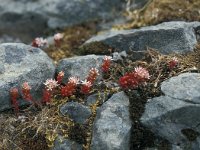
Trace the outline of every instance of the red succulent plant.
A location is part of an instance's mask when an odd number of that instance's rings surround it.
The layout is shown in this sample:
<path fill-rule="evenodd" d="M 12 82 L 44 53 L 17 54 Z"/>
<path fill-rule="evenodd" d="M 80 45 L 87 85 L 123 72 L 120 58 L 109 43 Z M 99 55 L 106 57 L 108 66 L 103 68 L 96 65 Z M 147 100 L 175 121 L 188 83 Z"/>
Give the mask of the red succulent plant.
<path fill-rule="evenodd" d="M 61 84 L 62 81 L 64 77 L 64 72 L 62 71 L 60 71 L 57 76 L 56 79 L 59 85 L 60 84 Z"/>
<path fill-rule="evenodd" d="M 168 64 L 169 68 L 170 69 L 174 69 L 178 64 L 178 59 L 175 57 L 173 57 L 172 60 L 170 60 Z"/>
<path fill-rule="evenodd" d="M 122 88 L 127 89 L 133 89 L 137 88 L 140 84 L 145 83 L 150 77 L 149 73 L 145 68 L 141 67 L 136 67 L 134 71 L 130 73 L 127 73 L 119 79 L 119 83 Z"/>
<path fill-rule="evenodd" d="M 18 115 L 19 111 L 19 104 L 17 100 L 19 96 L 19 92 L 17 88 L 11 88 L 10 91 L 11 103 L 14 109 L 16 115 Z"/>
<path fill-rule="evenodd" d="M 40 38 L 38 37 L 36 38 L 32 41 L 32 46 L 35 47 L 42 47 L 46 45 L 47 44 L 47 40 L 42 38 L 41 36 Z"/>
<path fill-rule="evenodd" d="M 42 102 L 46 104 L 49 104 L 51 101 L 52 92 L 46 89 L 44 89 L 43 92 L 43 100 L 42 98 L 43 101 Z"/>
<path fill-rule="evenodd" d="M 92 84 L 93 84 L 99 74 L 99 71 L 95 68 L 91 68 L 89 72 L 88 76 L 86 80 L 90 82 Z"/>
<path fill-rule="evenodd" d="M 91 92 L 92 83 L 89 81 L 86 80 L 82 82 L 81 91 L 81 93 L 85 94 L 89 94 L 90 90 Z"/>
<path fill-rule="evenodd" d="M 61 43 L 62 38 L 63 40 L 64 35 L 60 33 L 58 33 L 54 35 L 54 39 L 55 45 L 56 47 L 60 47 Z"/>
<path fill-rule="evenodd" d="M 103 63 L 101 67 L 102 67 L 102 71 L 104 72 L 108 72 L 110 68 L 111 64 L 112 57 L 108 56 L 105 56 L 103 60 Z"/>
<path fill-rule="evenodd" d="M 28 83 L 29 82 L 24 82 L 22 85 L 22 91 L 23 99 L 29 101 L 29 102 L 33 102 L 33 100 L 30 92 L 31 88 Z"/>
<path fill-rule="evenodd" d="M 55 88 L 59 86 L 57 85 L 59 85 L 57 81 L 53 79 L 47 79 L 44 84 L 45 85 L 45 89 L 43 91 L 43 102 L 46 103 L 50 103 L 50 100 Z"/>
<path fill-rule="evenodd" d="M 76 87 L 79 81 L 80 80 L 76 77 L 70 77 L 68 83 L 64 86 L 61 87 L 61 95 L 64 97 L 72 96 L 75 91 L 76 91 Z"/>

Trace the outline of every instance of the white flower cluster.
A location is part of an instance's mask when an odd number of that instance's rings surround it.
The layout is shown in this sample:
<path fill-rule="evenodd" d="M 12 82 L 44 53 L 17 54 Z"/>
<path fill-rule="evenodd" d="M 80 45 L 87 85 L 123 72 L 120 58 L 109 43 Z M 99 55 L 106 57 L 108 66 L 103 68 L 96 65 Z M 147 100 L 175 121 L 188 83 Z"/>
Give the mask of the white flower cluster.
<path fill-rule="evenodd" d="M 64 36 L 63 34 L 59 33 L 58 33 L 54 35 L 54 40 L 57 41 L 61 40 Z"/>
<path fill-rule="evenodd" d="M 94 74 L 99 75 L 99 70 L 96 68 L 91 68 L 89 72 L 89 74 Z"/>
<path fill-rule="evenodd" d="M 69 82 L 75 84 L 76 86 L 79 82 L 79 78 L 77 77 L 70 77 L 69 80 Z"/>
<path fill-rule="evenodd" d="M 89 81 L 85 80 L 81 82 L 81 84 L 87 86 L 87 87 L 91 87 L 92 85 L 93 84 Z"/>
<path fill-rule="evenodd" d="M 106 61 L 109 60 L 113 60 L 111 56 L 104 56 L 104 60 Z"/>
<path fill-rule="evenodd" d="M 59 85 L 56 80 L 52 79 L 47 79 L 44 84 L 46 88 L 48 91 L 52 91 L 54 89 Z"/>
<path fill-rule="evenodd" d="M 38 47 L 42 47 L 46 45 L 47 44 L 47 40 L 41 37 L 39 38 L 38 36 L 37 39 L 36 37 L 34 41 L 35 43 Z"/>
<path fill-rule="evenodd" d="M 22 85 L 22 87 L 23 89 L 30 90 L 31 88 L 29 84 L 27 83 L 29 82 L 24 82 Z"/>
<path fill-rule="evenodd" d="M 58 77 L 59 76 L 63 77 L 65 73 L 63 72 L 65 71 L 61 71 L 58 73 Z"/>
<path fill-rule="evenodd" d="M 149 72 L 144 68 L 140 66 L 135 68 L 135 73 L 139 76 L 144 79 L 149 79 L 150 77 Z"/>

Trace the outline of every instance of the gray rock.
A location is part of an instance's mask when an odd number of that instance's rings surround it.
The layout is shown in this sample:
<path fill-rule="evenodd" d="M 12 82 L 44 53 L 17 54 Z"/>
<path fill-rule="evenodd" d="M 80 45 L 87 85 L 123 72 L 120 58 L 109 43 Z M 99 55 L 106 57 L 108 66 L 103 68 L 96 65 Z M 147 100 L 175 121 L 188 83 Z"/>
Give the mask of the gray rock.
<path fill-rule="evenodd" d="M 22 43 L 19 38 L 14 38 L 10 36 L 6 35 L 1 35 L 0 39 L 0 43 Z"/>
<path fill-rule="evenodd" d="M 146 105 L 145 111 L 141 119 L 142 124 L 149 128 L 156 134 L 168 140 L 174 147 L 174 149 L 181 149 L 186 150 L 190 149 L 193 150 L 200 149 L 200 125 L 199 127 L 200 121 L 199 115 L 200 111 L 200 105 L 199 103 L 200 99 L 198 91 L 200 87 L 200 79 L 199 81 L 200 73 L 185 73 L 176 77 L 172 77 L 172 78 L 168 80 L 163 82 L 161 86 L 162 91 L 166 96 L 155 97 L 157 98 L 150 99 Z M 180 145 L 178 147 L 174 145 Z"/>
<path fill-rule="evenodd" d="M 63 137 L 59 136 L 55 141 L 54 148 L 53 146 L 52 150 L 82 150 L 82 146 L 79 144 L 75 142 L 68 139 L 64 139 Z"/>
<path fill-rule="evenodd" d="M 87 105 L 90 106 L 88 105 L 93 105 L 94 104 L 98 101 L 99 101 L 101 105 L 103 103 L 107 100 L 108 94 L 106 93 L 97 93 L 93 94 L 87 97 L 86 102 Z"/>
<path fill-rule="evenodd" d="M 5 68 L 4 65 L 0 65 L 0 74 L 3 74 L 5 72 Z"/>
<path fill-rule="evenodd" d="M 122 60 L 124 60 L 122 59 L 127 57 L 127 55 L 126 51 L 121 51 L 123 52 L 118 53 L 120 52 L 115 52 L 111 55 L 114 56 L 111 58 L 115 61 Z"/>
<path fill-rule="evenodd" d="M 97 31 L 101 31 L 104 30 L 102 31 L 110 30 L 114 26 L 118 25 L 116 26 L 124 25 L 125 22 L 127 22 L 127 18 L 126 17 L 122 15 L 123 16 L 118 16 L 115 18 L 105 22 L 106 21 L 98 23 L 96 27 L 97 29 Z"/>
<path fill-rule="evenodd" d="M 95 119 L 93 130 L 93 134 L 91 146 L 91 150 L 129 150 L 129 144 L 130 132 L 132 124 L 132 123 L 129 117 L 129 100 L 127 96 L 126 96 L 124 92 L 120 92 L 116 94 L 115 94 L 106 102 L 98 109 L 96 118 Z"/>
<path fill-rule="evenodd" d="M 69 58 L 62 59 L 59 63 L 56 70 L 57 73 L 61 71 L 63 71 L 65 72 L 65 76 L 63 80 L 64 83 L 66 83 L 68 78 L 72 76 L 76 76 L 80 78 L 80 80 L 85 80 L 85 79 L 88 75 L 89 71 L 91 68 L 95 68 L 100 69 L 102 62 L 104 56 L 88 55 L 84 56 L 80 56 Z M 101 76 L 98 77 L 101 78 Z"/>
<path fill-rule="evenodd" d="M 1 63 L 0 72 L 0 111 L 10 108 L 11 108 L 10 97 L 9 92 L 12 87 L 20 87 L 21 89 L 21 85 L 25 82 L 28 82 L 29 84 L 32 88 L 31 93 L 34 99 L 41 99 L 42 90 L 44 87 L 43 83 L 44 83 L 47 78 L 51 78 L 53 77 L 55 72 L 55 68 L 53 64 L 51 59 L 42 50 L 23 44 L 19 43 L 17 44 L 13 43 L 9 43 L 5 44 L 1 44 L 0 47 L 0 65 Z"/>
<path fill-rule="evenodd" d="M 76 102 L 69 102 L 67 103 L 60 108 L 60 112 L 64 115 L 68 115 L 71 119 L 77 123 L 83 124 L 91 115 L 92 113 L 89 107 L 83 105 Z"/>
<path fill-rule="evenodd" d="M 144 51 L 149 47 L 157 49 L 162 53 L 167 54 L 172 53 L 170 52 L 184 53 L 188 52 L 193 50 L 193 49 L 197 43 L 196 34 L 198 33 L 194 31 L 200 27 L 200 22 L 194 22 L 188 23 L 180 21 L 176 22 L 167 22 L 154 26 L 144 27 L 140 29 L 125 30 L 113 31 L 109 31 L 102 34 L 100 34 L 90 39 L 86 42 L 87 44 L 96 41 L 102 42 L 107 45 L 120 50 L 121 51 L 130 51 L 128 50 L 137 51 Z"/>
<path fill-rule="evenodd" d="M 143 150 L 159 150 L 156 148 L 146 148 Z"/>
<path fill-rule="evenodd" d="M 33 38 L 37 36 L 41 36 L 43 33 L 49 29 L 64 28 L 62 27 L 72 26 L 78 24 L 85 23 L 91 21 L 109 20 L 117 16 L 121 15 L 121 11 L 125 8 L 126 2 L 125 0 L 114 0 L 110 1 L 106 0 L 27 0 L 10 0 L 4 1 L 6 0 L 0 0 L 0 34 L 7 34 L 21 39 L 29 42 Z"/>
<path fill-rule="evenodd" d="M 190 103 L 196 103 L 200 104 L 200 75 L 198 74 L 192 73 L 185 73 L 175 77 L 171 78 L 168 80 L 162 83 L 161 89 L 164 93 L 166 95 L 170 97 L 172 97 L 176 99 L 180 99 L 186 101 Z"/>
<path fill-rule="evenodd" d="M 183 150 L 181 147 L 176 145 L 172 145 L 172 150 Z"/>

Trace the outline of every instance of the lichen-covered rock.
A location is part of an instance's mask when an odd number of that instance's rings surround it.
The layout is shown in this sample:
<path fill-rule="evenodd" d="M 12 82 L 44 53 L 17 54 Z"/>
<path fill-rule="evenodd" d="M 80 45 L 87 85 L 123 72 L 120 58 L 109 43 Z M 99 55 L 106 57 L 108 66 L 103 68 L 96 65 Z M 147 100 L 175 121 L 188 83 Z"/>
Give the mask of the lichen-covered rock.
<path fill-rule="evenodd" d="M 89 107 L 83 105 L 76 102 L 69 102 L 67 103 L 60 108 L 60 112 L 64 115 L 68 115 L 71 119 L 77 123 L 83 124 L 91 115 L 92 113 Z"/>
<path fill-rule="evenodd" d="M 200 126 L 199 128 L 200 120 L 199 116 L 200 110 L 200 97 L 199 93 L 200 89 L 200 73 L 185 73 L 175 77 L 173 77 L 168 80 L 163 82 L 161 86 L 161 89 L 165 96 L 155 97 L 157 98 L 150 99 L 146 105 L 145 111 L 141 119 L 142 124 L 149 128 L 156 134 L 166 139 L 171 143 L 172 143 L 174 147 L 179 147 L 182 149 L 191 149 L 193 150 L 200 149 Z"/>
<path fill-rule="evenodd" d="M 129 144 L 130 132 L 132 124 L 130 119 L 129 116 L 129 100 L 127 96 L 126 96 L 124 92 L 120 92 L 115 94 L 97 110 L 97 115 L 95 119 L 93 130 L 93 134 L 91 145 L 91 150 L 128 150 L 130 149 Z"/>
<path fill-rule="evenodd" d="M 0 102 L 0 111 L 10 108 L 11 108 L 11 105 L 9 92 L 12 87 L 20 87 L 21 89 L 21 85 L 25 82 L 28 82 L 31 87 L 32 87 L 31 92 L 32 95 L 34 99 L 41 99 L 42 90 L 44 87 L 43 83 L 44 83 L 47 78 L 51 78 L 53 77 L 55 72 L 55 68 L 51 59 L 42 50 L 23 44 L 19 43 L 17 44 L 13 43 L 9 43 L 5 44 L 1 44 L 0 47 Z"/>
<path fill-rule="evenodd" d="M 79 144 L 75 142 L 68 139 L 64 139 L 63 137 L 59 136 L 58 137 L 55 141 L 55 144 L 53 148 L 51 149 L 54 150 L 82 150 L 82 146 Z"/>
<path fill-rule="evenodd" d="M 31 38 L 38 36 L 42 36 L 40 35 L 49 29 L 53 29 L 71 26 L 91 21 L 110 20 L 110 19 L 120 15 L 122 10 L 126 7 L 126 0 L 110 0 L 112 1 L 104 0 L 16 0 L 0 0 L 0 33 L 3 34 L 11 35 L 15 37 L 29 42 Z"/>
<path fill-rule="evenodd" d="M 87 55 L 85 56 L 80 56 L 69 58 L 62 59 L 59 63 L 56 69 L 56 72 L 64 71 L 65 72 L 65 76 L 63 80 L 64 83 L 66 83 L 67 79 L 72 76 L 76 76 L 80 78 L 80 80 L 85 80 L 89 73 L 89 70 L 92 68 L 102 69 L 101 68 L 100 66 L 102 65 L 103 56 L 91 55 Z M 100 76 L 99 77 L 100 79 Z"/>
<path fill-rule="evenodd" d="M 200 22 L 192 22 L 188 23 L 180 21 L 178 22 L 167 22 L 154 26 L 144 27 L 140 29 L 125 30 L 113 31 L 104 32 L 103 34 L 100 34 L 90 39 L 86 42 L 87 45 L 95 41 L 102 42 L 102 43 L 114 48 L 118 49 L 121 51 L 125 50 L 126 51 L 132 50 L 133 51 L 143 51 L 147 49 L 147 47 L 158 49 L 161 53 L 168 54 L 172 52 L 183 53 L 185 53 L 193 50 L 193 49 L 197 43 L 197 39 L 196 38 L 197 34 L 197 30 L 199 30 L 200 24 Z"/>

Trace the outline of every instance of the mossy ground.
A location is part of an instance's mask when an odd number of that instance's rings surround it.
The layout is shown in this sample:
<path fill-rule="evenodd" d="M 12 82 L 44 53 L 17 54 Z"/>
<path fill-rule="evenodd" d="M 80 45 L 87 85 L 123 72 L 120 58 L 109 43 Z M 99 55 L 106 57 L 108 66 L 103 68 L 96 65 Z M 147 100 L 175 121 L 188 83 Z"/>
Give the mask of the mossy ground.
<path fill-rule="evenodd" d="M 90 106 L 92 111 L 92 115 L 83 126 L 75 123 L 69 118 L 66 116 L 62 116 L 59 112 L 59 107 L 69 101 L 76 101 L 84 104 L 85 100 L 85 96 L 81 95 L 69 98 L 62 98 L 58 95 L 54 97 L 53 96 L 51 105 L 47 106 L 29 107 L 21 110 L 20 115 L 26 117 L 23 119 L 19 119 L 11 112 L 6 112 L 5 114 L 1 114 L 0 120 L 0 150 L 7 150 L 13 149 L 20 150 L 25 150 L 29 149 L 36 150 L 48 150 L 52 146 L 58 134 L 82 144 L 84 149 L 89 149 L 92 135 L 92 127 L 96 112 L 97 106 L 101 105 L 98 100 L 96 104 Z M 148 49 L 142 60 L 136 61 L 131 61 L 134 59 L 128 58 L 113 63 L 110 72 L 104 75 L 104 83 L 109 82 L 118 82 L 119 77 L 123 76 L 127 72 L 132 71 L 137 66 L 144 66 L 150 73 L 151 77 L 146 86 L 141 86 L 136 90 L 125 90 L 130 99 L 130 110 L 131 118 L 134 123 L 131 141 L 131 149 L 136 150 L 140 150 L 149 147 L 156 147 L 162 150 L 169 149 L 169 145 L 168 142 L 158 137 L 141 125 L 139 119 L 144 111 L 144 107 L 147 100 L 153 97 L 162 95 L 160 88 L 160 83 L 169 78 L 184 72 L 200 72 L 200 44 L 193 52 L 183 55 L 174 54 L 168 55 L 163 55 L 152 49 Z M 156 24 L 164 21 L 175 20 L 182 20 L 191 21 L 200 20 L 199 16 L 200 1 L 194 0 L 182 0 L 178 1 L 170 0 L 154 0 L 142 9 L 133 12 L 129 12 L 129 17 L 132 17 L 132 22 L 123 26 L 118 26 L 118 28 L 134 28 L 142 26 Z M 50 57 L 57 63 L 60 59 L 76 55 L 93 54 L 110 54 L 111 49 L 106 45 L 102 45 L 102 43 L 93 43 L 93 45 L 80 47 L 86 40 L 96 33 L 95 24 L 91 23 L 90 25 L 82 25 L 64 29 L 64 38 L 60 46 L 60 47 L 51 46 L 45 50 Z M 111 88 L 104 85 L 94 87 L 93 93 L 100 91 L 112 94 L 123 89 L 117 88 Z M 175 56 L 179 60 L 179 65 L 172 70 L 168 70 L 168 62 Z M 190 136 L 194 137 L 194 133 Z M 188 135 L 188 132 L 183 132 Z"/>

